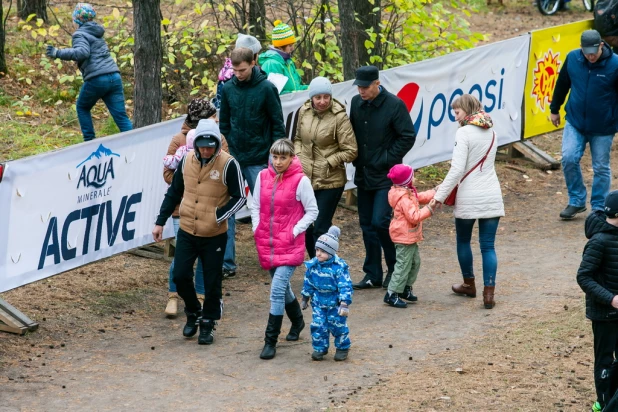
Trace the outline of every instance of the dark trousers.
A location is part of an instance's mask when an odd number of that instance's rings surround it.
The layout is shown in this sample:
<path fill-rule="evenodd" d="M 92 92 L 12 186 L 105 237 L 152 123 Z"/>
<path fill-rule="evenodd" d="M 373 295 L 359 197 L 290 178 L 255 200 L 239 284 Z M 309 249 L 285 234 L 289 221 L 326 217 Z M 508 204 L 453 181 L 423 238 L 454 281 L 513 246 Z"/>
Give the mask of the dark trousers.
<path fill-rule="evenodd" d="M 618 366 L 615 360 L 618 353 L 618 322 L 612 322 L 592 321 L 592 328 L 594 339 L 594 377 L 597 396 L 597 400 L 604 408 L 617 390 L 618 386 Z"/>
<path fill-rule="evenodd" d="M 185 301 L 186 312 L 197 313 L 201 308 L 203 319 L 220 320 L 222 313 L 222 269 L 227 239 L 227 232 L 213 237 L 200 237 L 189 234 L 181 229 L 179 229 L 176 241 L 176 249 L 174 260 L 173 278 L 176 285 L 178 294 Z M 204 293 L 205 297 L 203 309 L 197 297 L 193 281 L 193 267 L 198 256 L 202 264 L 204 283 Z"/>
<path fill-rule="evenodd" d="M 388 196 L 389 188 L 374 190 L 368 190 L 357 188 L 359 222 L 361 227 L 366 254 L 363 270 L 367 278 L 371 279 L 374 284 L 381 284 L 383 276 L 382 264 L 382 249 L 384 252 L 384 256 L 387 266 L 388 272 L 393 272 L 396 261 L 396 254 L 395 247 L 390 237 L 389 231 L 389 227 L 392 215 L 392 209 L 388 202 Z"/>
<path fill-rule="evenodd" d="M 318 216 L 314 223 L 307 229 L 305 239 L 306 249 L 310 257 L 311 258 L 315 257 L 315 245 L 318 239 L 322 234 L 326 233 L 332 224 L 332 219 L 336 211 L 340 199 L 344 191 L 344 187 L 339 188 L 316 190 L 314 192 L 319 212 Z"/>

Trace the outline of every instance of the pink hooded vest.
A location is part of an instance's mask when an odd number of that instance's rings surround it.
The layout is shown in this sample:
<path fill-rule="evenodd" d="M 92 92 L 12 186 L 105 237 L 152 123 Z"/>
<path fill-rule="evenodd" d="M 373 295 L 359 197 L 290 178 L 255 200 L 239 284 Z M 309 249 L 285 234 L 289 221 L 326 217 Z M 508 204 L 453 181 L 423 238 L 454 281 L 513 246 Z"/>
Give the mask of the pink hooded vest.
<path fill-rule="evenodd" d="M 268 168 L 260 172 L 260 220 L 255 233 L 256 246 L 261 267 L 267 270 L 281 266 L 298 266 L 303 263 L 305 251 L 305 232 L 300 234 L 294 239 L 293 228 L 305 214 L 304 208 L 301 202 L 296 199 L 296 192 L 301 179 L 304 175 L 301 164 L 296 156 L 292 162 L 286 171 L 278 176 L 271 163 Z"/>

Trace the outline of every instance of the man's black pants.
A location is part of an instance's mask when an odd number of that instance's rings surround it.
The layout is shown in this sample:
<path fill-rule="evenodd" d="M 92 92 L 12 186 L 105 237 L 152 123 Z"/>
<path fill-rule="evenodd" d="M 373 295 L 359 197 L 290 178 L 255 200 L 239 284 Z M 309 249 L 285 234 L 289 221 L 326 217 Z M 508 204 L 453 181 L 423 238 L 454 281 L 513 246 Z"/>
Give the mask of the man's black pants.
<path fill-rule="evenodd" d="M 192 313 L 196 313 L 202 310 L 202 319 L 218 320 L 221 318 L 223 305 L 222 296 L 222 267 L 225 253 L 227 238 L 227 232 L 213 237 L 200 237 L 189 234 L 181 229 L 179 229 L 176 242 L 176 249 L 174 259 L 173 279 L 177 287 L 178 295 L 184 300 L 186 311 Z M 201 260 L 203 270 L 205 297 L 203 309 L 201 308 L 196 293 L 193 280 L 193 267 L 198 256 Z"/>
<path fill-rule="evenodd" d="M 605 407 L 616 391 L 618 387 L 618 365 L 615 361 L 618 350 L 618 322 L 592 321 L 592 327 L 594 339 L 594 376 L 598 402 Z"/>

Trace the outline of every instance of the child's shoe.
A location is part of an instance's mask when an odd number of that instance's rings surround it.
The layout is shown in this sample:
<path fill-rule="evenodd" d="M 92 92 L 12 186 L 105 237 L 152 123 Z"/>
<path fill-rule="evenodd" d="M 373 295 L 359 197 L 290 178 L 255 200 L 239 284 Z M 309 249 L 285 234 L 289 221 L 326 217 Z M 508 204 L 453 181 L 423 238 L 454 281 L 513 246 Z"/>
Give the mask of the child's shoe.
<path fill-rule="evenodd" d="M 317 361 L 322 361 L 324 357 L 328 352 L 329 351 L 322 352 L 314 351 L 311 356 L 312 360 Z"/>
<path fill-rule="evenodd" d="M 187 317 L 187 321 L 183 329 L 183 336 L 188 337 L 192 337 L 197 333 L 198 329 L 198 323 L 200 316 L 200 312 L 194 313 L 186 312 L 186 308 L 185 311 Z"/>
<path fill-rule="evenodd" d="M 419 299 L 413 293 L 412 287 L 406 285 L 402 294 L 399 294 L 399 297 L 404 300 L 411 302 L 415 302 Z"/>
<path fill-rule="evenodd" d="M 591 410 L 591 412 L 601 412 L 602 410 L 602 408 L 599 402 L 595 402 L 592 407 Z"/>
<path fill-rule="evenodd" d="M 400 299 L 398 293 L 394 292 L 387 291 L 387 292 L 384 298 L 384 303 L 388 304 L 390 306 L 398 308 L 405 308 L 407 307 L 407 303 Z"/>
<path fill-rule="evenodd" d="M 349 349 L 348 351 L 348 349 L 342 350 L 344 349 L 336 349 L 336 352 L 334 356 L 334 360 L 337 361 L 343 361 L 347 359 Z"/>
<path fill-rule="evenodd" d="M 216 322 L 213 320 L 206 319 L 202 319 L 199 323 L 199 328 L 200 332 L 198 338 L 198 344 L 203 345 L 211 345 L 214 341 L 214 334 Z"/>

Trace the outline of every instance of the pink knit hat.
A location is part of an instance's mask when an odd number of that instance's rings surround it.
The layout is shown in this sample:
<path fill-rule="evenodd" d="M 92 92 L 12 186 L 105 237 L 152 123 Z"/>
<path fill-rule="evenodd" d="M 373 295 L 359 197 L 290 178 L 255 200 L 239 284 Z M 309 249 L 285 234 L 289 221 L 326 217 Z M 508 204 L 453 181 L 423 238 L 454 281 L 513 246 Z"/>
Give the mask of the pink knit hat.
<path fill-rule="evenodd" d="M 190 150 L 194 149 L 194 142 L 196 133 L 196 129 L 192 129 L 188 131 L 186 137 L 186 145 L 188 150 Z"/>
<path fill-rule="evenodd" d="M 408 165 L 402 164 L 397 164 L 391 168 L 387 176 L 395 185 L 404 186 L 411 186 L 414 175 L 414 171 L 412 167 Z"/>

